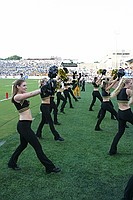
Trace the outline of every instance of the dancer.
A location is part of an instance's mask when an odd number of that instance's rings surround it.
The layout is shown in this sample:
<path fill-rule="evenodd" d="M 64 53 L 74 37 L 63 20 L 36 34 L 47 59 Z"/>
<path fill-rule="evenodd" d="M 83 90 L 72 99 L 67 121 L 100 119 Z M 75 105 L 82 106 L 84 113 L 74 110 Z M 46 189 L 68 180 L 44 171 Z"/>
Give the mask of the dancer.
<path fill-rule="evenodd" d="M 44 124 L 48 123 L 51 131 L 54 136 L 54 139 L 57 141 L 64 141 L 64 140 L 59 134 L 56 130 L 54 126 L 54 125 L 51 115 L 51 104 L 50 106 L 51 97 L 53 94 L 53 90 L 52 92 L 53 88 L 52 90 L 51 85 L 48 81 L 46 83 L 43 79 L 41 85 L 42 83 L 41 92 L 42 90 L 41 97 L 42 101 L 40 107 L 41 112 L 42 114 L 42 118 L 37 130 L 36 135 L 37 137 L 41 139 L 42 137 L 42 131 Z"/>
<path fill-rule="evenodd" d="M 72 87 L 72 83 L 71 81 L 68 85 L 68 90 L 71 95 L 75 101 L 79 101 L 78 100 L 76 97 L 76 95 L 75 97 L 73 91 L 71 87 Z"/>
<path fill-rule="evenodd" d="M 102 103 L 102 99 L 103 100 L 101 95 L 99 91 L 99 87 L 101 83 L 101 78 L 102 78 L 101 76 L 98 80 L 98 77 L 94 77 L 94 79 L 92 83 L 92 84 L 94 88 L 92 94 L 93 98 L 91 104 L 89 108 L 89 111 L 93 111 L 93 109 L 92 109 L 96 101 L 96 98 L 100 100 L 101 104 Z"/>
<path fill-rule="evenodd" d="M 126 122 L 131 122 L 129 123 L 133 124 L 133 114 L 131 110 L 130 105 L 133 104 L 133 100 L 132 93 L 133 95 L 132 86 L 132 80 L 130 79 L 125 79 L 124 77 L 120 80 L 119 84 L 116 89 L 112 92 L 111 97 L 113 97 L 117 96 L 118 106 L 118 131 L 114 138 L 110 148 L 109 153 L 111 155 L 113 155 L 117 153 L 117 146 L 120 139 L 124 133 L 126 126 Z"/>
<path fill-rule="evenodd" d="M 69 102 L 70 108 L 74 108 L 72 104 L 71 97 L 69 93 L 69 88 L 68 90 L 69 86 L 69 82 L 64 82 L 64 91 L 63 92 L 66 100 L 66 102 L 68 98 Z"/>
<path fill-rule="evenodd" d="M 18 159 L 23 150 L 27 147 L 28 143 L 33 147 L 35 151 L 37 156 L 41 163 L 45 166 L 46 170 L 47 173 L 56 172 L 54 173 L 60 172 L 60 169 L 56 167 L 55 166 L 51 161 L 47 158 L 42 149 L 42 147 L 37 138 L 35 134 L 31 128 L 32 118 L 31 111 L 30 111 L 28 98 L 33 97 L 41 93 L 40 89 L 30 92 L 27 93 L 26 91 L 27 87 L 25 80 L 21 79 L 20 79 L 16 81 L 15 81 L 13 86 L 13 90 L 12 103 L 14 103 L 15 106 L 19 113 L 19 120 L 17 124 L 17 128 L 18 132 L 20 135 L 20 144 L 12 155 L 8 163 L 8 167 L 14 170 L 19 170 L 21 169 L 17 164 Z"/>
<path fill-rule="evenodd" d="M 57 125 L 61 125 L 61 124 L 58 120 L 57 113 L 58 115 L 58 109 L 56 104 L 54 100 L 54 96 L 56 95 L 52 95 L 50 98 L 50 113 L 51 113 L 53 109 L 54 120 L 54 124 Z"/>
<path fill-rule="evenodd" d="M 57 98 L 57 109 L 58 109 L 60 102 L 61 101 L 62 101 L 61 108 L 60 107 L 60 112 L 64 113 L 65 115 L 64 109 L 67 102 L 67 101 L 64 96 L 63 94 L 62 96 L 63 90 L 64 92 L 63 85 L 64 85 L 63 82 L 58 80 L 57 85 L 58 83 L 56 96 Z"/>
<path fill-rule="evenodd" d="M 101 104 L 100 115 L 95 127 L 95 130 L 98 131 L 103 130 L 100 127 L 100 125 L 105 116 L 107 110 L 109 112 L 113 115 L 114 115 L 117 120 L 117 112 L 115 110 L 112 106 L 110 102 L 110 89 L 115 85 L 118 80 L 118 78 L 114 79 L 116 80 L 111 81 L 110 82 L 108 78 L 104 78 L 104 80 L 103 80 L 101 85 L 102 93 L 103 100 Z"/>
<path fill-rule="evenodd" d="M 81 87 L 82 85 L 81 91 L 85 91 L 85 78 L 83 76 Z"/>
<path fill-rule="evenodd" d="M 133 200 L 133 174 L 129 179 L 125 188 L 124 193 L 124 198 L 121 199 L 124 200 Z"/>

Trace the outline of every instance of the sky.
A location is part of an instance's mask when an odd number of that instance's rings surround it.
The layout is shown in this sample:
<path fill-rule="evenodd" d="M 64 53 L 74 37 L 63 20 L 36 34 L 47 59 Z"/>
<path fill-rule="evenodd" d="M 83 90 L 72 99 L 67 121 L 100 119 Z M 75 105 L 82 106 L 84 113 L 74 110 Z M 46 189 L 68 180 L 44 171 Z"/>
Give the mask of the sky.
<path fill-rule="evenodd" d="M 22 56 L 24 58 L 44 58 L 53 56 L 57 56 L 66 59 L 77 59 L 78 61 L 87 62 L 99 61 L 111 51 L 122 50 L 132 50 L 133 46 L 133 29 L 132 25 L 133 13 L 132 9 L 133 7 L 133 0 L 1 0 L 0 5 L 0 58 L 5 58 L 14 55 Z"/>

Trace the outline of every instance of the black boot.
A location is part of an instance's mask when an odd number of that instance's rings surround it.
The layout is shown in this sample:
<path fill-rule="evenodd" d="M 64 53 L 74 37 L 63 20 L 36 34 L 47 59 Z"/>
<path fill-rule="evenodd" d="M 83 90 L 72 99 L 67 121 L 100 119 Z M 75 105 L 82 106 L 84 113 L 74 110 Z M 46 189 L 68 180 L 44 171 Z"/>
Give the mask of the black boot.
<path fill-rule="evenodd" d="M 103 130 L 99 127 L 101 126 L 96 125 L 95 127 L 95 131 L 101 131 Z"/>
<path fill-rule="evenodd" d="M 111 156 L 117 154 L 117 147 L 113 147 L 112 149 L 112 146 L 109 152 L 109 156 L 110 154 Z"/>

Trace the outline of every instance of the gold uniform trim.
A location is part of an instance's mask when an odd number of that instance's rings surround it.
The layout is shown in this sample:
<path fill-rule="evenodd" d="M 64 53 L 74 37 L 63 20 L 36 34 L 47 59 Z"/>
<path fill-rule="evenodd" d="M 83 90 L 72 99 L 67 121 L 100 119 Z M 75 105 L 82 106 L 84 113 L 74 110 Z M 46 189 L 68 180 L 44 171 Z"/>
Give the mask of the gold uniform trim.
<path fill-rule="evenodd" d="M 123 100 L 124 101 L 118 100 L 116 101 L 119 103 L 123 103 L 127 104 L 128 102 L 126 99 L 125 101 Z"/>
<path fill-rule="evenodd" d="M 29 105 L 28 107 L 23 108 L 19 110 L 19 113 L 21 113 L 29 109 Z"/>

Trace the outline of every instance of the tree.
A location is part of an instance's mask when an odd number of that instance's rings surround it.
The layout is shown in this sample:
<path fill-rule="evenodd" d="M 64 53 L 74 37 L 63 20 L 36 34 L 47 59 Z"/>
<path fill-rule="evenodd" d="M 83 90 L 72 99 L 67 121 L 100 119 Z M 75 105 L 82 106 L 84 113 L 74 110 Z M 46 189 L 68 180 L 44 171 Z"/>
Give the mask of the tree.
<path fill-rule="evenodd" d="M 19 60 L 23 58 L 21 57 L 16 55 L 12 55 L 14 56 L 11 56 L 5 59 L 6 60 Z"/>

